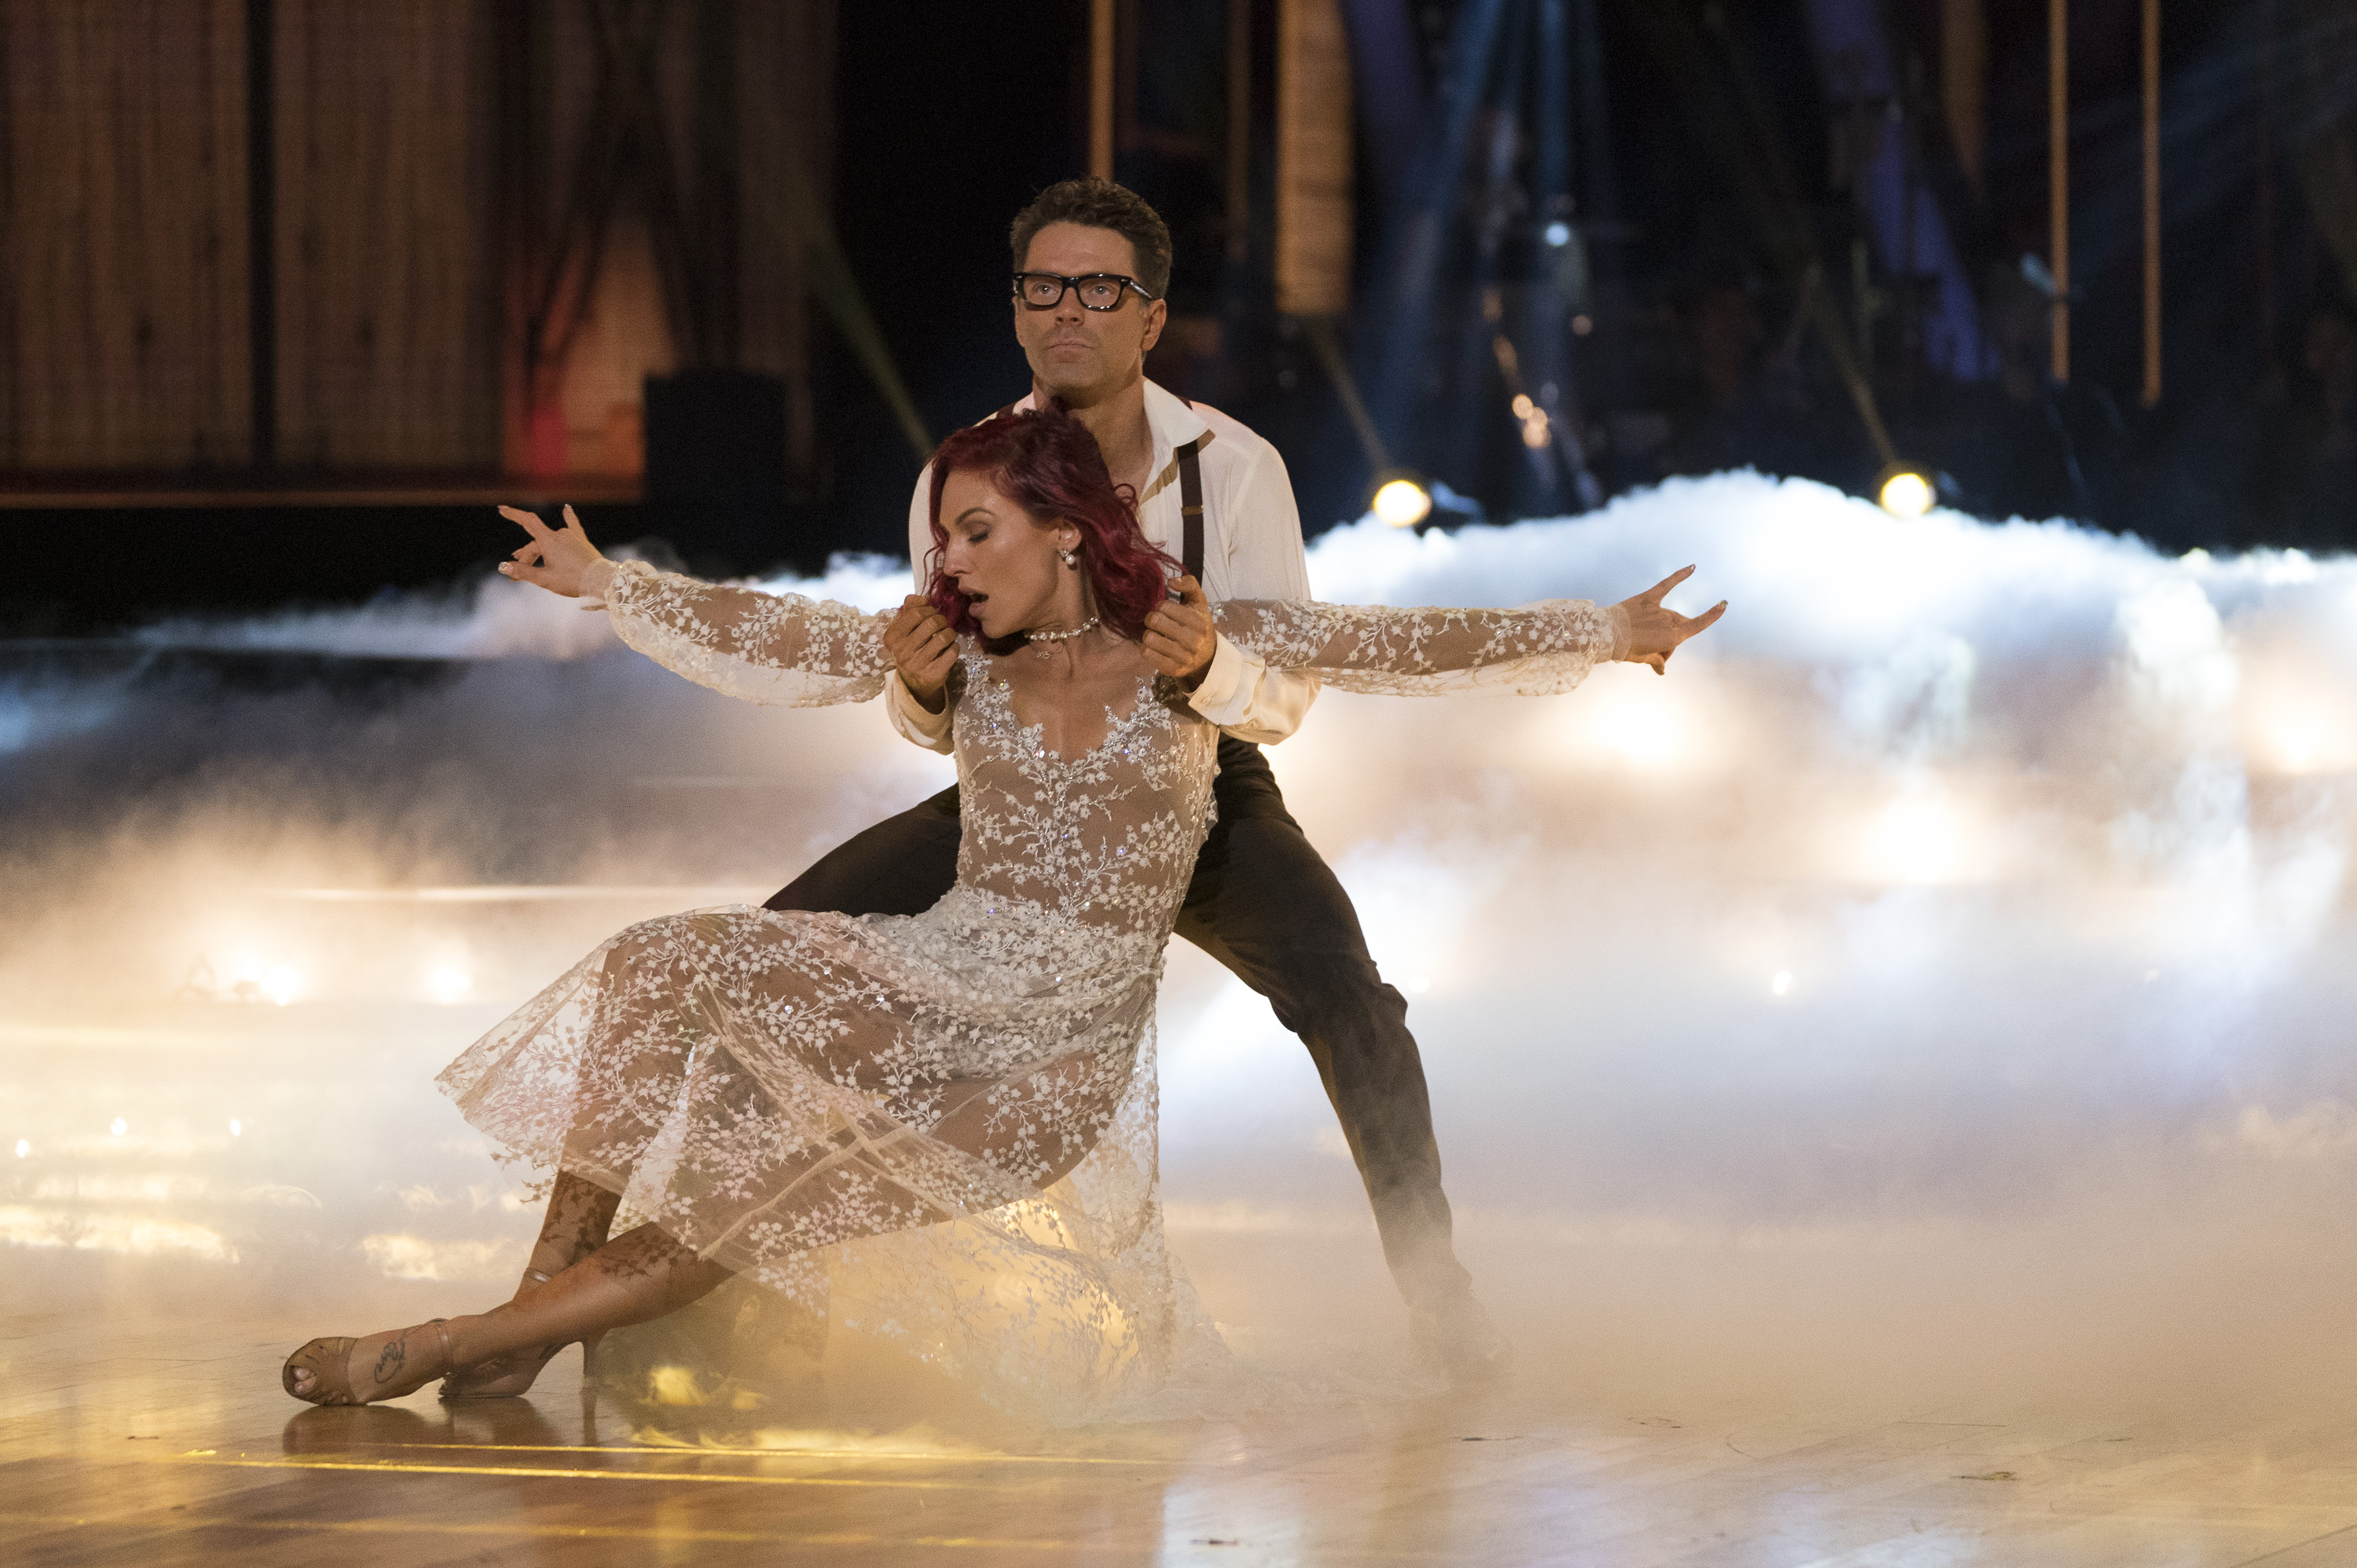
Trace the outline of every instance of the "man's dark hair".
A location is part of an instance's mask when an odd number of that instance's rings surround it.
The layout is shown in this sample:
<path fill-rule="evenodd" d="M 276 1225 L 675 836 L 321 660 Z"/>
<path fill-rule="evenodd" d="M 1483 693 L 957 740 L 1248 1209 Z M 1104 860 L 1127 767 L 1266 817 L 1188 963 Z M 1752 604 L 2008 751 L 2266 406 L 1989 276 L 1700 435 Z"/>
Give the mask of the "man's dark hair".
<path fill-rule="evenodd" d="M 1117 183 L 1091 177 L 1067 179 L 1047 188 L 1014 219 L 1010 232 L 1015 271 L 1024 268 L 1029 245 L 1042 228 L 1060 222 L 1112 230 L 1131 242 L 1135 258 L 1135 281 L 1156 299 L 1166 297 L 1172 266 L 1172 245 L 1168 229 L 1160 216 L 1142 197 Z"/>

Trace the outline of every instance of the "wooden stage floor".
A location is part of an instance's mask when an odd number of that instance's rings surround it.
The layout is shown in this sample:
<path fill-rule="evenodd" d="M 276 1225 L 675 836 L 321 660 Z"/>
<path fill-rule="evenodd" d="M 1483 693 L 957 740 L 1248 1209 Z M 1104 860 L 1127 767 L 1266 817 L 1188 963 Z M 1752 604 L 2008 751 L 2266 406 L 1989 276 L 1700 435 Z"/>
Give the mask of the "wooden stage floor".
<path fill-rule="evenodd" d="M 2320 1567 L 2357 1563 L 2357 1412 L 2334 1419 L 2015 1410 L 1715 1408 L 1707 1399 L 1650 1406 L 1525 1380 L 1493 1392 L 1240 1421 L 1056 1433 L 1014 1431 L 973 1410 L 879 1432 L 833 1427 L 823 1397 L 796 1426 L 737 1436 L 640 1428 L 608 1409 L 584 1412 L 571 1352 L 532 1398 L 444 1407 L 430 1391 L 370 1410 L 308 1410 L 276 1390 L 275 1365 L 303 1328 L 292 1323 L 139 1323 L 62 1314 L 6 1319 L 0 1400 L 0 1558 L 17 1565 L 564 1563 L 1437 1563 L 1923 1568 L 1964 1563 Z"/>

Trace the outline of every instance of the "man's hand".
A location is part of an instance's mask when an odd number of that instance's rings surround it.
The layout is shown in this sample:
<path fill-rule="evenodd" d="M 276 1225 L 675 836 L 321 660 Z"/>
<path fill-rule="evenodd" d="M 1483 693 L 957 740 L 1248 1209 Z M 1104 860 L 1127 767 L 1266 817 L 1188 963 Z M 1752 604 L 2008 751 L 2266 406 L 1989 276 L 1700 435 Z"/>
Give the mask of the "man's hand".
<path fill-rule="evenodd" d="M 1691 575 L 1695 568 L 1689 564 L 1642 593 L 1620 602 L 1629 616 L 1631 637 L 1624 660 L 1650 665 L 1659 674 L 1665 674 L 1667 660 L 1684 641 L 1702 632 L 1719 619 L 1727 606 L 1724 600 L 1699 617 L 1690 618 L 1667 609 L 1662 602 L 1667 592 Z"/>
<path fill-rule="evenodd" d="M 1199 684 L 1211 665 L 1217 645 L 1208 602 L 1196 578 L 1183 575 L 1171 585 L 1171 595 L 1146 618 L 1141 646 L 1149 662 L 1160 672 L 1174 677 L 1190 691 Z"/>
<path fill-rule="evenodd" d="M 909 692 L 928 712 L 940 713 L 944 703 L 947 679 L 959 656 L 954 633 L 942 615 L 925 596 L 910 595 L 884 633 L 883 645 Z"/>

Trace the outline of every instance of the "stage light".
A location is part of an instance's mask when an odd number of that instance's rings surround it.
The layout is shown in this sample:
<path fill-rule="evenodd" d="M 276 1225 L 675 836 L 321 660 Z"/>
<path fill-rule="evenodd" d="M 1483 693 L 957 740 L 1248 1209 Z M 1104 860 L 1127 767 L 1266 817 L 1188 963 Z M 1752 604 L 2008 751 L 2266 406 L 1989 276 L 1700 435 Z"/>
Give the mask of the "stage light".
<path fill-rule="evenodd" d="M 653 1369 L 650 1384 L 654 1402 L 664 1405 L 695 1407 L 706 1402 L 692 1368 L 665 1364 Z"/>
<path fill-rule="evenodd" d="M 1560 248 L 1569 243 L 1572 234 L 1571 227 L 1566 223 L 1559 220 L 1548 224 L 1544 231 L 1544 240 L 1549 246 Z"/>
<path fill-rule="evenodd" d="M 15 1145 L 16 1157 L 21 1159 L 28 1157 L 31 1152 L 30 1141 L 19 1139 Z"/>
<path fill-rule="evenodd" d="M 1376 489 L 1371 506 L 1376 517 L 1388 525 L 1402 528 L 1413 527 L 1426 520 L 1433 509 L 1433 497 L 1425 484 L 1414 477 L 1404 475 L 1388 478 Z"/>
<path fill-rule="evenodd" d="M 302 991 L 302 976 L 291 967 L 278 966 L 271 970 L 262 978 L 261 988 L 263 994 L 272 1003 L 282 1007 L 289 1004 Z"/>
<path fill-rule="evenodd" d="M 1523 419 L 1522 438 L 1525 446 L 1534 451 L 1546 449 L 1552 439 L 1549 417 L 1544 409 L 1532 407 Z"/>
<path fill-rule="evenodd" d="M 1431 982 L 1427 976 L 1422 975 L 1412 976 L 1409 982 L 1409 990 L 1414 993 L 1421 993 L 1429 990 Z"/>
<path fill-rule="evenodd" d="M 1878 485 L 1877 501 L 1887 512 L 1901 518 L 1920 518 L 1930 511 L 1937 500 L 1937 489 L 1931 477 L 1918 468 L 1900 465 L 1886 472 Z"/>
<path fill-rule="evenodd" d="M 1793 983 L 1793 975 L 1788 971 L 1780 971 L 1773 975 L 1770 982 L 1770 989 L 1772 994 L 1780 998 L 1787 995 L 1791 993 Z"/>
<path fill-rule="evenodd" d="M 2247 668 L 2243 684 L 2242 727 L 2246 755 L 2255 770 L 2277 775 L 2293 776 L 2344 773 L 2357 768 L 2357 709 L 2334 690 L 2332 682 L 2299 669 L 2260 665 Z"/>
<path fill-rule="evenodd" d="M 242 1136 L 242 1121 L 237 1119 L 231 1119 L 229 1123 L 229 1130 L 231 1136 L 236 1137 Z"/>
<path fill-rule="evenodd" d="M 1526 420 L 1530 417 L 1535 406 L 1532 399 L 1525 393 L 1517 393 L 1512 401 L 1512 411 L 1517 418 Z"/>
<path fill-rule="evenodd" d="M 1886 885 L 1931 886 L 1976 880 L 1979 868 L 1977 833 L 1964 811 L 1936 786 L 1918 786 L 1889 803 L 1864 824 L 1860 838 L 1867 875 Z"/>
<path fill-rule="evenodd" d="M 427 989 L 434 1001 L 444 1005 L 457 1004 L 471 992 L 471 978 L 465 970 L 454 964 L 444 964 L 434 969 L 427 977 Z"/>
<path fill-rule="evenodd" d="M 1594 325 L 1592 317 L 1584 313 L 1574 316 L 1571 324 L 1575 336 L 1585 337 L 1593 332 Z"/>
<path fill-rule="evenodd" d="M 113 1136 L 119 1137 L 125 1135 L 127 1132 L 127 1122 L 124 1119 L 119 1117 L 113 1120 L 110 1125 L 110 1132 Z"/>

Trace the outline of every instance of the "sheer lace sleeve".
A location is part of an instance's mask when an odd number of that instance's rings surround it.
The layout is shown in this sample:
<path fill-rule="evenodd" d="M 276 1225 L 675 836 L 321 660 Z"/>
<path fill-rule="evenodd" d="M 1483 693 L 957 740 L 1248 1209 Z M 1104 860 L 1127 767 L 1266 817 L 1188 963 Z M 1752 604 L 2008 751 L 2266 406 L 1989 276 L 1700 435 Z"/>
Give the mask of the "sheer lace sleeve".
<path fill-rule="evenodd" d="M 1424 696 L 1478 691 L 1532 695 L 1563 693 L 1578 684 L 1594 663 L 1612 660 L 1625 645 L 1627 632 L 1614 612 L 1584 600 L 1553 600 L 1514 610 L 1338 606 L 1307 601 L 1231 600 L 1213 607 L 1215 627 L 1233 641 L 1261 655 L 1270 667 L 1312 671 L 1331 687 L 1362 693 Z"/>
<path fill-rule="evenodd" d="M 628 562 L 617 567 L 604 594 L 610 619 L 623 641 L 676 673 L 727 695 L 765 705 L 812 706 L 866 701 L 879 694 L 891 666 L 880 640 L 891 613 L 866 614 L 845 605 L 793 595 L 773 595 L 658 572 L 642 562 Z"/>

